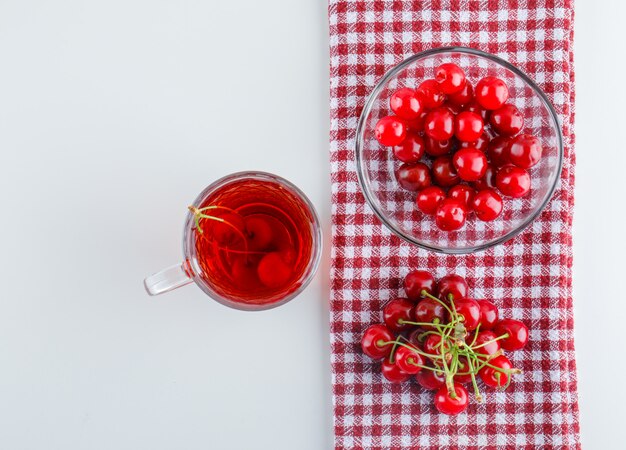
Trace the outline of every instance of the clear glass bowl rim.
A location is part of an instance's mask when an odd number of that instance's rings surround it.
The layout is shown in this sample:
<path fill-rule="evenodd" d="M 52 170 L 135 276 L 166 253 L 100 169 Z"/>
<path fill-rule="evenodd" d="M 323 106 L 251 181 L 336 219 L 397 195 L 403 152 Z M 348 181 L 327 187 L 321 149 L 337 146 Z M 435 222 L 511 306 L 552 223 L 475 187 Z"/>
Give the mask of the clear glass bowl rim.
<path fill-rule="evenodd" d="M 435 48 L 414 54 L 389 70 L 376 85 L 367 99 L 359 119 L 356 130 L 355 153 L 358 180 L 365 198 L 373 212 L 392 233 L 406 241 L 426 250 L 447 254 L 466 254 L 482 251 L 507 241 L 519 234 L 531 223 L 535 220 L 544 209 L 552 197 L 560 180 L 562 171 L 564 153 L 561 126 L 556 111 L 547 96 L 533 80 L 520 70 L 508 62 L 497 56 L 473 48 L 457 46 Z M 489 60 L 511 71 L 521 78 L 542 100 L 556 126 L 556 135 L 558 146 L 558 157 L 557 174 L 541 205 L 513 230 L 498 238 L 481 245 L 459 248 L 440 247 L 422 242 L 394 226 L 376 204 L 373 199 L 364 173 L 363 160 L 361 153 L 363 145 L 363 133 L 366 126 L 365 123 L 377 97 L 389 81 L 401 71 L 415 62 L 430 56 L 452 52 L 478 56 Z"/>

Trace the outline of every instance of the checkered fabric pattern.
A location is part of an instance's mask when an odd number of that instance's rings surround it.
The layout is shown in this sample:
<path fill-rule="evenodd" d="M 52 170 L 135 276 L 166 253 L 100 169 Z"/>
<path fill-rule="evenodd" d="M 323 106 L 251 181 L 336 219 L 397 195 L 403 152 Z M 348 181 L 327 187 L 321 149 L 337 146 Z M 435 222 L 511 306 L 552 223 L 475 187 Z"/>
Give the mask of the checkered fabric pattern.
<path fill-rule="evenodd" d="M 573 0 L 475 0 L 389 1 L 330 0 L 329 11 L 331 62 L 331 161 L 333 208 L 333 226 L 331 314 L 332 372 L 334 393 L 335 449 L 482 448 L 552 448 L 565 449 L 580 448 L 573 332 L 571 276 L 572 256 L 571 234 L 574 174 L 573 131 L 574 79 L 572 53 Z M 537 220 L 513 240 L 481 253 L 459 256 L 430 253 L 405 243 L 385 229 L 366 204 L 357 180 L 354 150 L 355 128 L 367 96 L 385 72 L 408 56 L 427 49 L 453 45 L 473 47 L 501 56 L 531 76 L 551 99 L 559 115 L 564 136 L 565 160 L 560 184 L 552 200 Z M 494 299 L 504 316 L 525 320 L 530 329 L 530 341 L 524 350 L 508 354 L 516 365 L 524 370 L 504 393 L 484 388 L 485 400 L 481 405 L 472 400 L 467 412 L 453 417 L 437 413 L 433 405 L 433 393 L 422 390 L 414 381 L 394 385 L 381 378 L 378 365 L 362 355 L 359 344 L 362 333 L 368 325 L 381 321 L 381 308 L 387 300 L 401 294 L 401 279 L 414 268 L 430 269 L 438 277 L 453 272 L 468 277 L 474 298 Z"/>

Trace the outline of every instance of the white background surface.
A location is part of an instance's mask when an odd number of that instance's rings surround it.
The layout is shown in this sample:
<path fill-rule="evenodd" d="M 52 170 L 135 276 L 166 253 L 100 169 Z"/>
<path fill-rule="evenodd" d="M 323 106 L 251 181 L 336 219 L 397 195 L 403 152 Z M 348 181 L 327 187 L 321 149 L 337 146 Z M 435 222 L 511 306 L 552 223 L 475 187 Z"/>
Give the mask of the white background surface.
<path fill-rule="evenodd" d="M 320 450 L 333 445 L 327 309 L 330 202 L 328 151 L 328 45 L 325 1 L 247 0 L 228 2 L 123 0 L 38 2 L 0 0 L 0 272 L 3 284 L 0 299 L 0 449 L 111 449 Z M 619 448 L 626 391 L 621 384 L 626 364 L 621 352 L 626 304 L 624 293 L 624 151 L 624 59 L 620 55 L 626 6 L 617 1 L 578 2 L 576 36 L 578 157 L 575 238 L 576 325 L 583 444 L 590 449 Z M 244 168 L 276 172 L 299 185 L 318 207 L 326 234 L 324 265 L 304 296 L 274 311 L 253 314 L 230 310 L 208 299 L 192 286 L 152 299 L 143 292 L 142 277 L 181 259 L 180 236 L 186 205 L 213 179 Z"/>

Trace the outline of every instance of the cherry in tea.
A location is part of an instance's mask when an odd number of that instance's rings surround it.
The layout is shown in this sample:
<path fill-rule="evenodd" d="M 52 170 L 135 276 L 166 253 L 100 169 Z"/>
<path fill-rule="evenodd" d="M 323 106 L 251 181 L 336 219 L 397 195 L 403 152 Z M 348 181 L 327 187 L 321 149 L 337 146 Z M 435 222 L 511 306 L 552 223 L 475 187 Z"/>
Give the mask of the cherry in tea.
<path fill-rule="evenodd" d="M 204 199 L 201 204 L 190 207 L 196 222 L 192 230 L 195 246 L 195 255 L 201 278 L 214 291 L 221 296 L 234 302 L 252 305 L 266 305 L 281 301 L 299 288 L 305 280 L 313 256 L 316 230 L 312 227 L 312 212 L 309 206 L 298 196 L 277 182 L 270 179 L 246 178 L 233 181 L 219 188 Z"/>

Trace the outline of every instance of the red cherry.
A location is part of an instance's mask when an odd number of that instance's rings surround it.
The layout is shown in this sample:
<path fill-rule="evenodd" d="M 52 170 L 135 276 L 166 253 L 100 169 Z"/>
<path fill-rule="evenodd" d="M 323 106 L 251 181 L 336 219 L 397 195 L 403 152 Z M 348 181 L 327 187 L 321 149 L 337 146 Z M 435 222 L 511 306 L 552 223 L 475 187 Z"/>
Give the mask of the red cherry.
<path fill-rule="evenodd" d="M 460 229 L 464 225 L 466 218 L 466 210 L 460 202 L 454 199 L 448 198 L 442 201 L 436 211 L 435 220 L 437 226 L 444 231 L 452 231 Z"/>
<path fill-rule="evenodd" d="M 284 243 L 274 243 L 280 248 L 279 252 L 284 261 L 288 264 L 294 265 L 297 257 L 296 252 L 291 243 L 286 243 L 286 247 Z"/>
<path fill-rule="evenodd" d="M 510 374 L 498 370 L 490 366 L 486 366 L 479 370 L 479 376 L 486 385 L 492 387 L 501 387 L 506 385 L 509 380 Z M 511 370 L 513 367 L 509 359 L 505 355 L 501 355 L 490 360 L 489 364 L 498 368 L 506 370 Z"/>
<path fill-rule="evenodd" d="M 499 313 L 497 307 L 491 302 L 487 300 L 476 300 L 479 304 L 481 311 L 481 330 L 489 330 L 493 328 L 499 319 Z"/>
<path fill-rule="evenodd" d="M 508 333 L 508 337 L 499 341 L 502 348 L 511 351 L 522 349 L 527 343 L 529 336 L 528 329 L 524 323 L 520 321 L 512 319 L 503 319 L 496 324 L 493 330 L 499 337 Z"/>
<path fill-rule="evenodd" d="M 442 339 L 441 335 L 437 334 L 432 334 L 428 336 L 424 342 L 423 347 L 424 352 L 430 355 L 442 355 Z M 446 339 L 443 343 L 443 353 L 447 354 L 450 349 L 450 345 Z"/>
<path fill-rule="evenodd" d="M 524 169 L 510 165 L 506 165 L 499 169 L 496 175 L 496 185 L 502 194 L 514 198 L 520 198 L 526 195 L 530 190 L 531 181 L 529 173 Z"/>
<path fill-rule="evenodd" d="M 383 309 L 383 318 L 386 325 L 391 331 L 398 332 L 411 328 L 413 326 L 403 323 L 399 323 L 402 321 L 412 321 L 413 317 L 413 310 L 414 304 L 405 298 L 396 298 L 388 302 Z"/>
<path fill-rule="evenodd" d="M 465 111 L 467 111 L 475 113 L 479 115 L 480 115 L 483 120 L 484 123 L 487 123 L 489 118 L 490 113 L 491 112 L 486 109 L 485 109 L 477 102 L 475 96 L 474 98 L 470 103 L 465 106 Z"/>
<path fill-rule="evenodd" d="M 467 298 L 462 298 L 454 301 L 454 305 L 456 312 L 464 318 L 463 324 L 468 331 L 475 330 L 479 323 L 480 323 L 481 313 L 479 304 L 475 300 Z"/>
<path fill-rule="evenodd" d="M 540 140 L 532 135 L 522 134 L 512 139 L 509 145 L 509 156 L 512 163 L 521 168 L 527 169 L 538 163 L 542 155 L 542 146 Z"/>
<path fill-rule="evenodd" d="M 380 119 L 375 126 L 375 136 L 379 143 L 384 146 L 394 146 L 399 144 L 406 138 L 406 125 L 402 120 L 394 116 L 387 116 Z"/>
<path fill-rule="evenodd" d="M 446 140 L 451 138 L 454 134 L 454 115 L 448 108 L 440 107 L 429 112 L 425 119 L 424 126 L 424 131 L 427 136 L 437 140 Z"/>
<path fill-rule="evenodd" d="M 272 226 L 264 219 L 262 215 L 250 215 L 245 218 L 245 227 L 248 243 L 249 250 L 256 251 L 261 251 L 267 249 L 272 244 L 273 236 Z"/>
<path fill-rule="evenodd" d="M 410 349 L 404 346 L 397 347 L 394 357 L 395 357 L 396 364 L 401 371 L 414 375 L 416 374 L 423 369 L 420 366 L 424 364 L 424 361 L 421 355 Z"/>
<path fill-rule="evenodd" d="M 459 201 L 466 209 L 470 210 L 474 196 L 475 190 L 469 186 L 460 184 L 450 188 L 447 195 L 448 197 Z"/>
<path fill-rule="evenodd" d="M 409 379 L 411 375 L 401 370 L 397 364 L 390 362 L 389 358 L 386 358 L 381 365 L 382 376 L 392 383 L 400 383 Z"/>
<path fill-rule="evenodd" d="M 436 317 L 442 324 L 446 316 L 444 307 L 438 302 L 429 298 L 425 298 L 417 304 L 414 310 L 415 322 L 432 323 Z M 428 326 L 423 326 L 424 329 L 431 329 L 434 327 Z"/>
<path fill-rule="evenodd" d="M 453 63 L 444 63 L 437 67 L 435 71 L 435 79 L 439 85 L 441 91 L 446 94 L 454 94 L 461 91 L 465 85 L 465 73 L 459 66 Z"/>
<path fill-rule="evenodd" d="M 484 124 L 481 116 L 473 112 L 467 111 L 463 111 L 456 116 L 455 121 L 455 135 L 460 141 L 467 142 L 473 142 L 480 138 L 483 133 L 484 128 Z"/>
<path fill-rule="evenodd" d="M 499 341 L 493 339 L 497 339 L 497 335 L 491 331 L 484 330 L 479 332 L 473 345 L 474 351 L 481 354 L 488 355 L 492 355 L 500 350 L 500 345 Z M 473 338 L 470 336 L 468 340 Z M 485 343 L 490 342 L 487 344 Z"/>
<path fill-rule="evenodd" d="M 463 111 L 463 107 L 452 103 L 447 102 L 443 104 L 443 107 L 448 109 L 455 116 Z"/>
<path fill-rule="evenodd" d="M 431 177 L 429 169 L 425 164 L 419 162 L 412 164 L 403 164 L 395 171 L 396 178 L 402 188 L 412 191 L 418 191 L 431 185 Z"/>
<path fill-rule="evenodd" d="M 454 398 L 449 394 L 447 386 L 444 386 L 439 389 L 435 395 L 434 402 L 435 406 L 439 412 L 449 415 L 455 415 L 464 411 L 468 405 L 468 394 L 466 389 L 460 384 L 455 382 L 453 388 L 455 394 Z"/>
<path fill-rule="evenodd" d="M 452 159 L 455 168 L 460 178 L 465 181 L 478 181 L 484 176 L 488 165 L 487 159 L 484 153 L 477 149 L 473 148 L 462 148 L 455 153 Z"/>
<path fill-rule="evenodd" d="M 445 375 L 441 372 L 436 372 L 432 370 L 422 370 L 416 374 L 415 378 L 418 383 L 425 389 L 430 390 L 434 390 L 438 389 L 445 384 Z"/>
<path fill-rule="evenodd" d="M 448 96 L 448 102 L 456 105 L 463 106 L 468 104 L 472 101 L 474 96 L 472 84 L 466 79 L 463 88 L 459 91 L 455 93 Z"/>
<path fill-rule="evenodd" d="M 452 295 L 453 300 L 461 299 L 467 297 L 469 288 L 466 280 L 462 276 L 455 274 L 448 274 L 440 279 L 437 285 L 437 296 L 443 300 L 449 300 L 449 296 Z"/>
<path fill-rule="evenodd" d="M 234 282 L 240 284 L 255 285 L 259 283 L 257 272 L 257 266 L 260 258 L 250 258 L 250 255 L 241 255 L 233 257 L 233 261 L 231 262 L 230 271 Z"/>
<path fill-rule="evenodd" d="M 431 168 L 433 181 L 440 186 L 445 187 L 449 187 L 459 183 L 460 179 L 450 157 L 448 156 L 441 156 L 434 160 Z"/>
<path fill-rule="evenodd" d="M 424 154 L 425 148 L 424 139 L 414 132 L 408 132 L 404 141 L 401 143 L 393 147 L 393 152 L 396 158 L 401 161 L 407 163 L 414 163 L 419 161 Z"/>
<path fill-rule="evenodd" d="M 501 135 L 508 136 L 512 136 L 517 134 L 522 130 L 524 123 L 524 119 L 522 114 L 517 107 L 511 104 L 506 104 L 501 107 L 493 111 L 490 115 L 490 123 L 494 131 Z"/>
<path fill-rule="evenodd" d="M 489 76 L 480 80 L 477 84 L 475 90 L 475 98 L 482 108 L 489 110 L 495 110 L 501 107 L 505 103 L 508 98 L 508 89 L 504 81 L 496 77 Z"/>
<path fill-rule="evenodd" d="M 425 331 L 427 331 L 422 328 L 419 327 L 415 328 L 408 334 L 407 339 L 409 343 L 417 348 L 421 348 L 422 346 L 423 336 L 422 336 Z"/>
<path fill-rule="evenodd" d="M 218 217 L 225 222 L 220 222 L 208 219 L 204 219 L 201 224 L 204 233 L 221 245 L 227 245 L 243 241 L 242 235 L 245 235 L 245 222 L 243 217 L 238 214 L 228 212 Z"/>
<path fill-rule="evenodd" d="M 490 159 L 492 164 L 496 167 L 500 167 L 507 164 L 510 164 L 509 149 L 510 139 L 506 137 L 502 136 L 497 136 L 490 141 L 488 146 L 487 153 Z"/>
<path fill-rule="evenodd" d="M 422 111 L 418 117 L 418 118 L 411 120 L 401 119 L 404 121 L 407 131 L 408 132 L 421 133 L 424 129 L 424 121 L 428 111 Z"/>
<path fill-rule="evenodd" d="M 477 140 L 470 142 L 459 141 L 459 148 L 468 148 L 472 147 L 477 149 L 483 152 L 487 151 L 489 144 L 491 140 L 489 136 L 486 132 L 483 132 Z"/>
<path fill-rule="evenodd" d="M 404 289 L 407 296 L 411 301 L 417 302 L 423 298 L 421 294 L 422 290 L 424 290 L 432 295 L 434 293 L 436 285 L 435 279 L 431 273 L 423 270 L 415 270 L 408 273 L 404 280 Z"/>
<path fill-rule="evenodd" d="M 375 324 L 377 325 L 372 325 L 365 330 L 361 342 L 361 346 L 363 353 L 373 359 L 378 360 L 387 357 L 391 352 L 393 344 L 387 344 L 395 339 L 391 331 L 384 324 Z"/>
<path fill-rule="evenodd" d="M 425 136 L 425 153 L 431 156 L 435 157 L 444 155 L 450 152 L 452 148 L 453 140 L 451 139 L 440 141 L 433 139 L 428 136 Z"/>
<path fill-rule="evenodd" d="M 485 174 L 481 179 L 477 181 L 472 183 L 472 187 L 477 191 L 496 187 L 496 171 L 491 164 L 488 164 Z"/>
<path fill-rule="evenodd" d="M 471 374 L 462 372 L 470 372 L 469 364 L 465 356 L 459 356 L 458 360 L 459 364 L 457 372 L 454 377 L 454 381 L 458 383 L 465 384 L 472 382 Z"/>
<path fill-rule="evenodd" d="M 493 221 L 499 216 L 503 208 L 503 201 L 500 195 L 494 189 L 485 189 L 476 193 L 473 199 L 472 207 L 479 220 L 486 221 Z"/>
<path fill-rule="evenodd" d="M 285 285 L 290 280 L 293 275 L 293 268 L 285 260 L 285 256 L 279 252 L 272 252 L 263 256 L 257 267 L 257 274 L 262 284 L 271 288 L 278 288 Z"/>
<path fill-rule="evenodd" d="M 416 202 L 418 209 L 423 213 L 429 215 L 434 215 L 438 206 L 446 197 L 445 192 L 440 188 L 436 186 L 431 186 L 419 191 Z"/>
<path fill-rule="evenodd" d="M 423 109 L 422 100 L 415 90 L 407 88 L 401 88 L 393 93 L 390 99 L 390 107 L 397 116 L 403 119 L 410 120 L 418 119 Z"/>
<path fill-rule="evenodd" d="M 426 109 L 432 109 L 440 106 L 444 103 L 446 98 L 444 93 L 440 89 L 439 85 L 435 79 L 429 79 L 424 81 L 418 86 L 417 91 L 421 97 L 423 105 Z"/>

